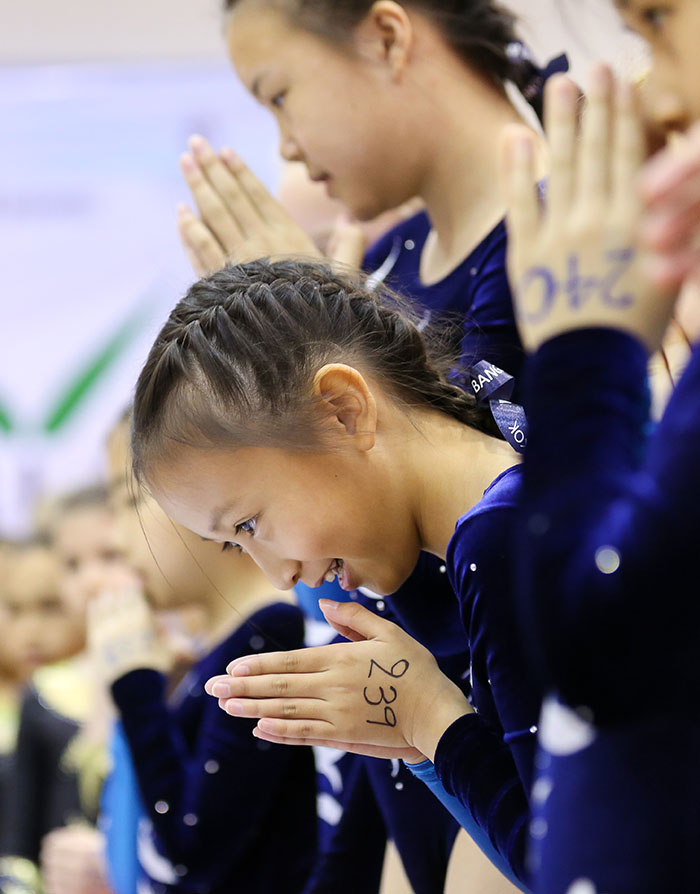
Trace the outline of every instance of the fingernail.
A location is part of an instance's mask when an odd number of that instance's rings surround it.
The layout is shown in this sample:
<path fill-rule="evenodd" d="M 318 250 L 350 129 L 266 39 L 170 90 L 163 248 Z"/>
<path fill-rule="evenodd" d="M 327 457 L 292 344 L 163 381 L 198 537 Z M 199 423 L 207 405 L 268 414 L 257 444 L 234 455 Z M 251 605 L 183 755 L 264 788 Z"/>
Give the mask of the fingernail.
<path fill-rule="evenodd" d="M 251 675 L 251 668 L 247 665 L 238 665 L 230 671 L 231 676 L 236 676 L 238 677 Z"/>
<path fill-rule="evenodd" d="M 243 716 L 243 705 L 241 701 L 237 700 L 229 700 L 226 704 L 226 713 L 232 716 Z"/>
<path fill-rule="evenodd" d="M 221 698 L 229 697 L 231 694 L 230 687 L 224 683 L 220 682 L 215 684 L 212 688 L 211 694 L 216 697 Z"/>
<path fill-rule="evenodd" d="M 336 601 L 331 600 L 323 598 L 321 598 L 318 603 L 320 608 L 323 610 L 334 610 L 338 608 L 340 604 Z"/>
<path fill-rule="evenodd" d="M 238 157 L 232 149 L 228 147 L 221 148 L 220 156 L 228 165 L 235 165 L 238 161 Z"/>
<path fill-rule="evenodd" d="M 199 135 L 194 135 L 189 139 L 188 143 L 195 155 L 200 158 L 205 155 L 207 148 L 207 144 L 203 137 Z"/>
<path fill-rule="evenodd" d="M 176 209 L 177 214 L 180 218 L 188 216 L 189 212 L 189 209 L 187 205 L 183 203 L 178 203 Z"/>
<path fill-rule="evenodd" d="M 184 153 L 180 159 L 180 164 L 183 171 L 187 174 L 191 174 L 197 171 L 197 166 L 195 161 L 193 157 L 188 153 Z"/>
<path fill-rule="evenodd" d="M 275 726 L 275 720 L 266 718 L 262 718 L 264 719 L 259 720 L 257 726 L 260 731 L 270 733 L 274 732 Z"/>

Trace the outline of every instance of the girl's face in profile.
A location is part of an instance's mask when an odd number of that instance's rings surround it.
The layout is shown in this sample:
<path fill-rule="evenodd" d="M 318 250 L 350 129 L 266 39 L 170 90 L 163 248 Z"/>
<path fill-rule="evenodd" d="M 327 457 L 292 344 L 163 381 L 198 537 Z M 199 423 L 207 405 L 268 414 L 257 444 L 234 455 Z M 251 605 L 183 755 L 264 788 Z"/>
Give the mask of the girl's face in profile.
<path fill-rule="evenodd" d="M 649 2 L 645 0 L 614 0 L 626 25 L 645 39 L 650 47 L 653 59 L 652 79 L 654 83 L 654 93 L 660 104 L 658 114 L 663 115 L 661 104 L 667 105 L 671 102 L 681 113 L 678 117 L 689 123 L 700 119 L 700 55 L 697 50 L 700 37 L 700 2 L 696 0 L 666 0 L 662 2 Z"/>
<path fill-rule="evenodd" d="M 381 36 L 369 22 L 360 25 L 354 47 L 339 46 L 290 22 L 282 9 L 254 0 L 237 5 L 230 16 L 228 35 L 229 54 L 240 79 L 252 95 L 272 112 L 279 126 L 281 155 L 287 160 L 304 162 L 311 180 L 323 182 L 329 195 L 342 201 L 358 219 L 367 220 L 412 198 L 418 192 L 418 171 L 413 149 L 416 142 L 415 125 L 402 90 L 387 59 Z"/>
<path fill-rule="evenodd" d="M 247 552 L 277 589 L 290 589 L 299 581 L 313 588 L 334 575 L 346 591 L 362 586 L 384 595 L 394 592 L 414 569 L 420 548 L 419 536 L 406 492 L 393 482 L 381 459 L 368 454 L 339 451 L 317 453 L 288 451 L 275 448 L 247 447 L 234 450 L 209 449 L 204 450 L 182 447 L 163 468 L 156 468 L 149 487 L 167 515 L 199 535 Z"/>

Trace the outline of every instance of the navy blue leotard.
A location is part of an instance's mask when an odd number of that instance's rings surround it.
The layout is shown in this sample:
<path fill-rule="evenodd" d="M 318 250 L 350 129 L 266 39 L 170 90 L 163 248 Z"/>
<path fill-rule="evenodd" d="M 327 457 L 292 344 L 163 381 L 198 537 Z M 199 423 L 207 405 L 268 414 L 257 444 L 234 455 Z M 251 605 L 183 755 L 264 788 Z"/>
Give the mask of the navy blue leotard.
<path fill-rule="evenodd" d="M 410 300 L 424 312 L 424 325 L 437 326 L 450 334 L 449 343 L 452 349 L 458 348 L 462 362 L 467 365 L 484 358 L 517 378 L 522 368 L 524 356 L 514 319 L 511 295 L 506 272 L 506 251 L 507 237 L 505 223 L 499 223 L 451 273 L 437 283 L 426 285 L 420 280 L 420 259 L 431 228 L 430 220 L 424 211 L 394 227 L 370 249 L 365 258 L 363 268 Z"/>
<path fill-rule="evenodd" d="M 431 227 L 428 216 L 423 212 L 396 226 L 368 251 L 363 265 L 376 281 L 382 281 L 409 298 L 424 312 L 424 324 L 447 330 L 451 349 L 459 350 L 464 365 L 485 358 L 517 377 L 524 357 L 513 318 L 512 300 L 505 267 L 506 231 L 503 222 L 496 226 L 455 270 L 439 282 L 426 287 L 420 280 L 420 258 Z M 411 883 L 418 894 L 430 894 L 443 888 L 451 849 L 460 825 L 436 799 L 432 799 L 403 767 L 398 778 L 390 762 L 358 758 L 365 772 L 355 771 L 342 799 L 349 813 L 339 822 L 308 891 L 317 894 L 325 890 L 350 891 L 345 882 L 357 875 L 346 868 L 362 831 L 356 820 L 361 816 L 360 802 L 370 827 L 383 830 L 396 844 Z M 469 688 L 470 642 L 460 619 L 459 608 L 443 562 L 423 553 L 415 571 L 399 592 L 383 600 L 369 599 L 358 593 L 352 594 L 371 609 L 395 621 L 432 651 L 449 677 Z M 519 833 L 517 844 L 507 847 L 506 866 L 512 858 L 518 876 L 522 875 L 523 832 Z M 372 840 L 372 866 L 384 847 L 377 831 Z M 512 761 L 507 765 L 514 785 L 518 783 Z M 534 706 L 528 715 L 534 724 L 538 712 Z M 348 598 L 324 592 L 330 598 Z"/>
<path fill-rule="evenodd" d="M 696 851 L 700 840 L 700 660 L 700 602 L 695 584 L 700 523 L 700 353 L 697 349 L 658 427 L 647 440 L 643 434 L 647 417 L 645 349 L 633 337 L 610 329 L 570 332 L 544 344 L 530 361 L 527 388 L 531 434 L 526 457 L 522 524 L 520 530 L 518 592 L 523 632 L 547 699 L 542 711 L 537 779 L 533 790 L 532 861 L 537 894 L 689 894 L 700 890 Z"/>
<path fill-rule="evenodd" d="M 179 687 L 175 705 L 166 702 L 164 676 L 154 670 L 134 670 L 114 682 L 112 690 L 128 743 L 148 820 L 139 837 L 140 864 L 147 875 L 143 891 L 227 894 L 234 890 L 254 894 L 268 894 L 272 891 L 301 892 L 313 863 L 316 843 L 315 776 L 311 749 L 269 745 L 253 737 L 254 720 L 229 717 L 204 691 L 205 680 L 221 671 L 235 657 L 256 652 L 301 648 L 303 641 L 303 617 L 296 607 L 278 602 L 258 610 L 230 636 L 194 666 Z"/>

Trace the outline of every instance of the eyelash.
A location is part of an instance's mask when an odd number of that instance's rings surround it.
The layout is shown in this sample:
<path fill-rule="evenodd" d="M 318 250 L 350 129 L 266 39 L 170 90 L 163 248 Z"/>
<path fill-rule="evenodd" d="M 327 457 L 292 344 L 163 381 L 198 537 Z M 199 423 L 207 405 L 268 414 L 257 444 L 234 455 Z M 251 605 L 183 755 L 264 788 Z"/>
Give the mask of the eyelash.
<path fill-rule="evenodd" d="M 662 6 L 655 6 L 646 9 L 640 14 L 646 26 L 656 33 L 661 32 L 666 20 L 670 13 L 670 8 Z"/>
<path fill-rule="evenodd" d="M 271 97 L 270 101 L 270 105 L 276 108 L 281 108 L 286 95 L 286 91 L 281 91 Z"/>
<path fill-rule="evenodd" d="M 243 532 L 248 534 L 252 537 L 255 533 L 257 521 L 257 517 L 254 517 L 243 522 L 235 526 L 234 533 L 237 535 Z M 222 552 L 226 552 L 234 548 L 239 553 L 245 552 L 239 544 L 232 542 L 224 542 L 222 545 Z M 246 526 L 251 526 L 252 530 L 247 528 Z"/>

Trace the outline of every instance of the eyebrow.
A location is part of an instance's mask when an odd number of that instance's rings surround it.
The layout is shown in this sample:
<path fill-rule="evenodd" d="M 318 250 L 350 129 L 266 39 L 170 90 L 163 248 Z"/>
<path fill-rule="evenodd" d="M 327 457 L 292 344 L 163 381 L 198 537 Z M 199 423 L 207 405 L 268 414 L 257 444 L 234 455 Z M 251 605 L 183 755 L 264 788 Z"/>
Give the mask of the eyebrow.
<path fill-rule="evenodd" d="M 214 509 L 211 515 L 209 525 L 209 533 L 215 533 L 219 528 L 222 520 L 225 515 L 231 511 L 233 505 L 226 505 L 228 506 L 218 507 Z"/>
<path fill-rule="evenodd" d="M 254 79 L 251 86 L 251 92 L 255 98 L 261 101 L 261 85 L 263 81 L 268 75 L 268 71 L 264 69 L 264 71 L 257 75 Z"/>

